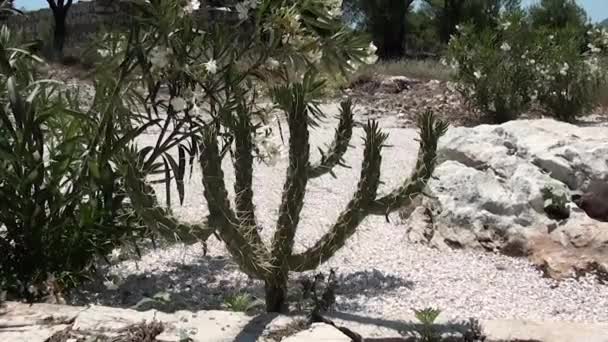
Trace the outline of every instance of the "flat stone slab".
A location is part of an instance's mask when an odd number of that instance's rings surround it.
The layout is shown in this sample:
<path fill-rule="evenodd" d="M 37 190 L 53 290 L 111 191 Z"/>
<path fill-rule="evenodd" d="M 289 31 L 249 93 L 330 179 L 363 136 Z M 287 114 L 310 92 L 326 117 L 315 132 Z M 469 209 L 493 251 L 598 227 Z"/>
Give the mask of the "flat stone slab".
<path fill-rule="evenodd" d="M 316 323 L 302 331 L 301 325 L 295 324 L 300 317 L 292 317 L 268 314 L 253 317 L 239 312 L 217 311 L 179 311 L 170 314 L 155 310 L 141 311 L 100 306 L 81 307 L 49 304 L 35 304 L 31 305 L 9 301 L 0 314 L 0 341 L 21 342 L 44 342 L 55 333 L 68 329 L 79 336 L 98 335 L 113 337 L 121 334 L 125 328 L 145 322 L 150 323 L 156 320 L 163 323 L 164 331 L 157 337 L 157 341 L 170 342 L 177 342 L 187 336 L 194 342 L 226 342 L 230 341 L 247 342 L 252 341 L 272 342 L 276 341 L 295 342 L 317 341 L 324 342 L 348 342 L 349 338 L 333 326 Z M 608 342 L 608 323 L 597 323 L 541 322 L 521 320 L 480 320 L 487 342 L 532 341 L 553 342 Z M 419 327 L 414 319 L 396 322 L 339 313 L 330 318 L 339 326 L 347 328 L 362 336 L 365 341 L 411 341 L 406 338 Z M 441 332 L 459 331 L 458 325 L 446 322 L 439 317 L 437 327 Z"/>
<path fill-rule="evenodd" d="M 332 326 L 322 323 L 313 323 L 310 328 L 304 331 L 297 333 L 282 340 L 282 341 L 287 342 L 307 342 L 311 341 L 326 342 L 349 342 L 352 340 L 341 332 Z"/>

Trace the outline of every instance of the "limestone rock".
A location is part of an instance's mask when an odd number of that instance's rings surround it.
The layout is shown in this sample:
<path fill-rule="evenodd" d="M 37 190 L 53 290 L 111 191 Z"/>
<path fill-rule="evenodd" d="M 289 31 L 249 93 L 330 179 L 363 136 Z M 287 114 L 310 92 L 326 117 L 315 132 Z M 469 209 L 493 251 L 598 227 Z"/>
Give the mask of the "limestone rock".
<path fill-rule="evenodd" d="M 482 125 L 470 128 L 462 127 L 450 128 L 440 142 L 438 150 L 438 166 L 427 188 L 433 198 L 425 198 L 422 204 L 432 212 L 432 232 L 424 222 L 418 222 L 418 230 L 409 230 L 410 241 L 421 240 L 421 236 L 432 236 L 431 245 L 443 248 L 481 248 L 492 251 L 502 251 L 510 255 L 527 255 L 544 267 L 550 276 L 561 278 L 566 274 L 574 274 L 603 268 L 607 227 L 600 222 L 592 220 L 574 203 L 567 204 L 572 210 L 570 217 L 561 221 L 551 220 L 544 211 L 543 187 L 549 186 L 570 196 L 581 189 L 596 188 L 593 182 L 607 182 L 608 176 L 608 127 L 580 127 L 548 119 L 512 121 L 501 125 Z M 595 209 L 596 216 L 605 209 Z M 590 201 L 591 194 L 584 198 Z M 595 200 L 603 195 L 596 194 Z"/>

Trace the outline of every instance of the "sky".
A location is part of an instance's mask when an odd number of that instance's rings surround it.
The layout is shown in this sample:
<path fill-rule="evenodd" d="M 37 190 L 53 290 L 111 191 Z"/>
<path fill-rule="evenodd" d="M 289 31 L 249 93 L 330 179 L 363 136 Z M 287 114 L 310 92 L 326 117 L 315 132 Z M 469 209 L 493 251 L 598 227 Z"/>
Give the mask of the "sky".
<path fill-rule="evenodd" d="M 608 0 L 577 0 L 578 3 L 584 7 L 593 22 L 598 22 L 608 18 Z M 29 10 L 34 9 L 42 8 L 48 6 L 46 0 L 15 0 L 15 6 L 18 8 L 24 7 Z M 537 2 L 537 0 L 523 0 L 523 4 L 526 6 L 531 4 Z"/>

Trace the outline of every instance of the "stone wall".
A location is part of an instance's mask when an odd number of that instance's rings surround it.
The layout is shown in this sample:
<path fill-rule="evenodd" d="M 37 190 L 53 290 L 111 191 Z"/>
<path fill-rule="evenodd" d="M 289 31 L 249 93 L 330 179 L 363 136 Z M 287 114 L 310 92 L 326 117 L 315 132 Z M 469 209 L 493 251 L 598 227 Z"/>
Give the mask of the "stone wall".
<path fill-rule="evenodd" d="M 81 0 L 70 7 L 66 21 L 68 36 L 67 34 L 65 45 L 66 50 L 83 48 L 89 43 L 96 33 L 104 27 L 120 27 L 126 25 L 129 21 L 130 17 L 120 0 L 101 0 L 85 1 Z M 51 41 L 54 22 L 51 10 L 48 8 L 27 12 L 23 15 L 10 16 L 6 21 L 9 28 L 20 31 L 29 37 L 46 41 Z M 207 14 L 210 21 L 220 20 L 230 22 L 230 13 L 219 8 L 209 7 L 207 11 L 199 10 L 193 14 L 203 20 Z"/>

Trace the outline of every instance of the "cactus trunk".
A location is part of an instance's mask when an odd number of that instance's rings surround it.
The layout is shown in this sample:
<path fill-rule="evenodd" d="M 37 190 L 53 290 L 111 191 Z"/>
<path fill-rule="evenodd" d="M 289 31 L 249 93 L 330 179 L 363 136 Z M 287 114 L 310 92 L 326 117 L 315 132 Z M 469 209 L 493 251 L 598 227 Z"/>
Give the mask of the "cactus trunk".
<path fill-rule="evenodd" d="M 265 282 L 265 297 L 266 311 L 270 313 L 288 313 L 287 292 L 287 283 L 288 277 L 285 275 L 278 274 L 275 279 L 270 280 Z"/>

